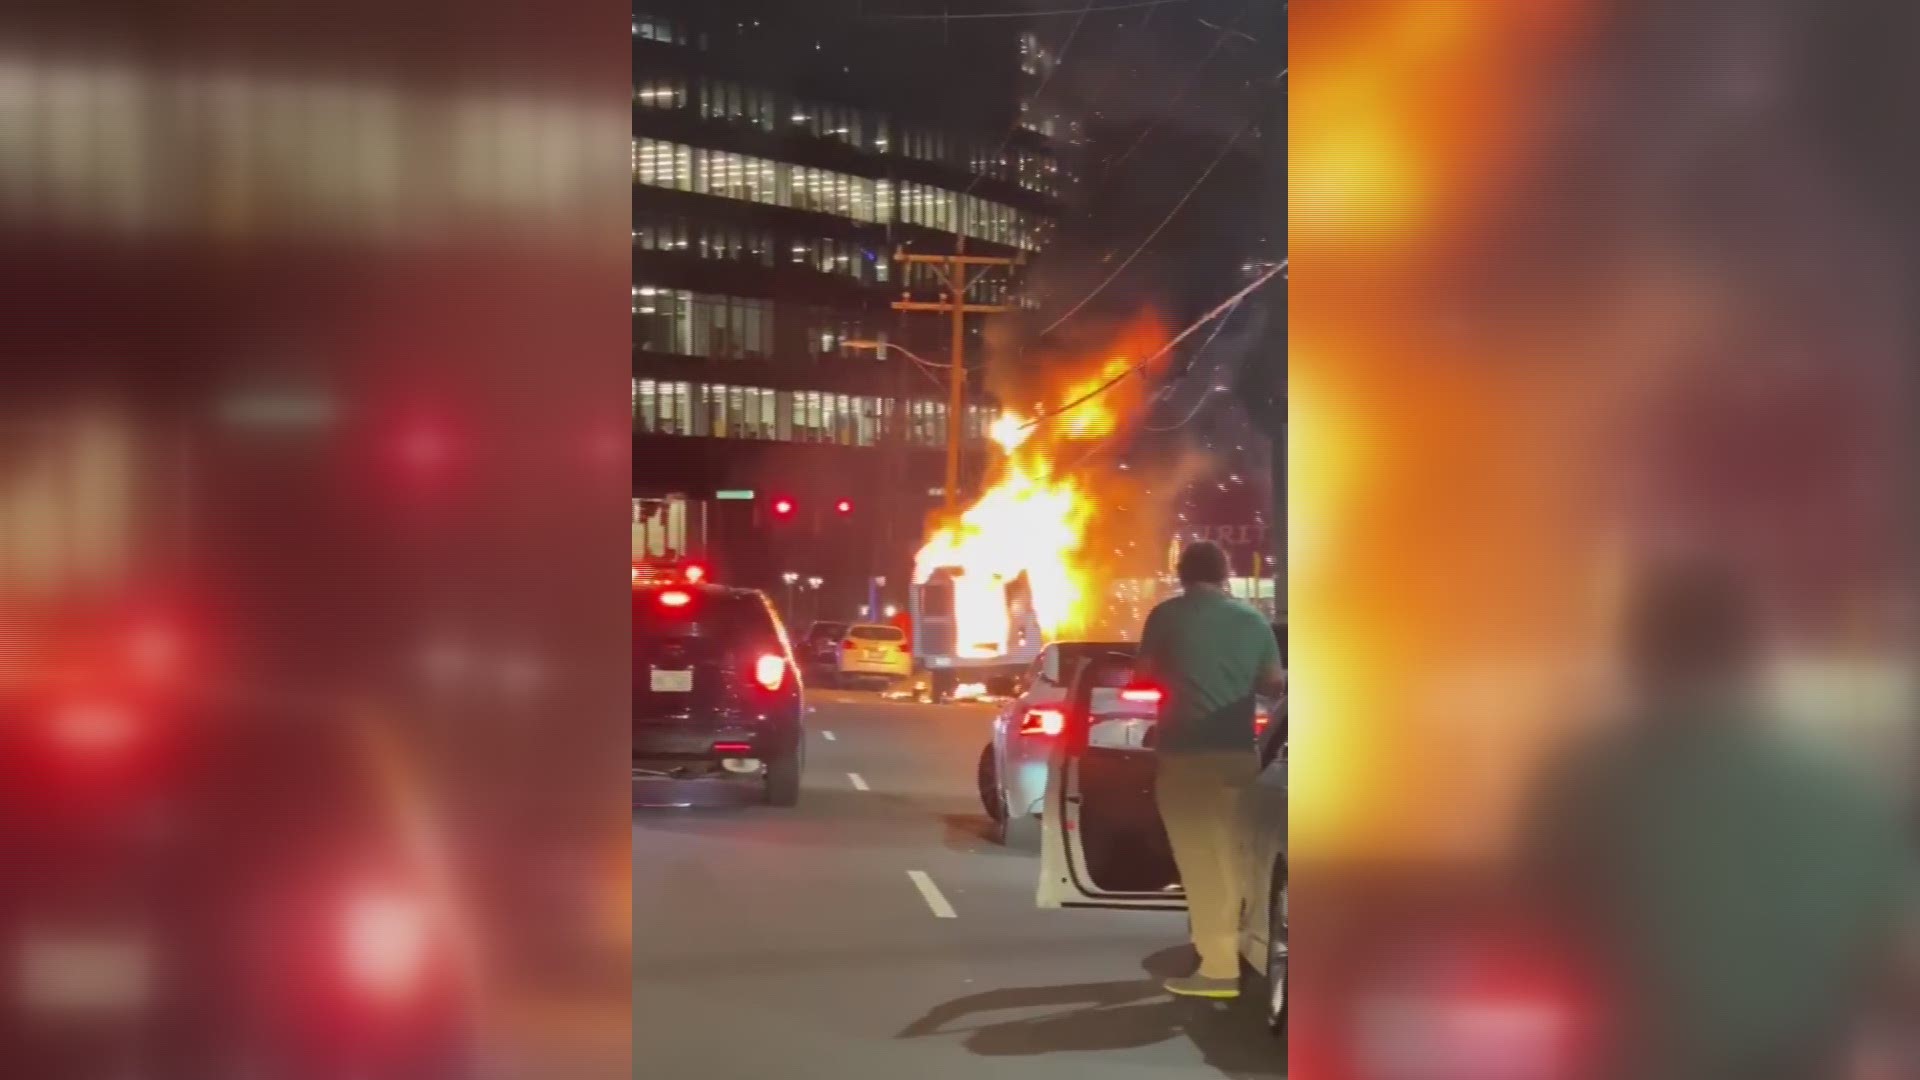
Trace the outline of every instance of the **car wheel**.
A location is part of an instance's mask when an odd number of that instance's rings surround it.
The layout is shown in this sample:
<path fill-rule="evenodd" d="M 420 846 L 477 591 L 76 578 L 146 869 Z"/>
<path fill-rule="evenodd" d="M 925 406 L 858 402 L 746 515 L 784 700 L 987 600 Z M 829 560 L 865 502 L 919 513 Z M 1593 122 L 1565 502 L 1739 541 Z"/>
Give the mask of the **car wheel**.
<path fill-rule="evenodd" d="M 1277 870 L 1269 909 L 1269 919 L 1267 975 L 1267 1017 L 1271 1030 L 1277 1036 L 1282 1037 L 1286 1034 L 1289 950 L 1287 941 L 1288 923 L 1288 891 Z"/>
<path fill-rule="evenodd" d="M 997 823 L 1005 818 L 1003 799 L 1000 794 L 993 754 L 993 748 L 990 744 L 983 748 L 977 769 L 977 789 L 983 808 L 989 819 Z"/>
<path fill-rule="evenodd" d="M 997 832 L 1002 845 L 1012 850 L 1036 854 L 1041 848 L 1041 819 L 1033 815 L 1016 815 L 1003 811 L 1002 817 L 997 824 Z"/>
<path fill-rule="evenodd" d="M 796 751 L 769 763 L 765 778 L 765 800 L 770 805 L 780 807 L 791 807 L 797 805 L 801 786 L 802 762 L 800 753 Z"/>

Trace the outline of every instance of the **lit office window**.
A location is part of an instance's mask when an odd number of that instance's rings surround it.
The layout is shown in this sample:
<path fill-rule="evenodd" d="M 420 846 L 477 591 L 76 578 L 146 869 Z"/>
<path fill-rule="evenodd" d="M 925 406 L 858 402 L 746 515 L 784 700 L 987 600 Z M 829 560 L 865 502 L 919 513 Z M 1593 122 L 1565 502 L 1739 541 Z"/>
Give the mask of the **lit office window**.
<path fill-rule="evenodd" d="M 685 355 L 692 355 L 690 314 L 692 295 L 684 291 L 667 290 L 649 286 L 636 286 L 634 290 L 634 310 L 635 322 L 633 337 L 636 347 L 647 351 Z"/>
<path fill-rule="evenodd" d="M 635 426 L 638 431 L 651 434 L 690 435 L 694 430 L 693 388 L 691 383 L 635 379 L 634 387 Z"/>
<path fill-rule="evenodd" d="M 640 107 L 658 110 L 678 110 L 686 106 L 687 94 L 685 83 L 677 79 L 656 79 L 644 82 L 636 86 L 634 92 L 635 101 Z"/>
<path fill-rule="evenodd" d="M 685 191 L 693 189 L 693 156 L 691 147 L 650 139 L 634 139 L 633 166 L 636 179 L 643 184 Z"/>
<path fill-rule="evenodd" d="M 648 139 L 633 140 L 633 170 L 637 183 L 769 205 L 779 205 L 871 223 L 903 222 L 950 233 L 955 232 L 1008 245 L 1036 247 L 1024 218 L 1010 207 L 939 188 L 909 182 L 897 185 L 849 174 Z"/>
<path fill-rule="evenodd" d="M 875 446 L 883 439 L 886 428 L 887 399 L 878 397 L 865 396 L 858 399 L 860 411 L 858 433 L 858 444 L 862 446 Z"/>
<path fill-rule="evenodd" d="M 633 17 L 633 36 L 639 39 L 674 45 L 684 45 L 689 42 L 684 28 L 678 26 L 670 20 L 656 16 L 642 15 Z"/>

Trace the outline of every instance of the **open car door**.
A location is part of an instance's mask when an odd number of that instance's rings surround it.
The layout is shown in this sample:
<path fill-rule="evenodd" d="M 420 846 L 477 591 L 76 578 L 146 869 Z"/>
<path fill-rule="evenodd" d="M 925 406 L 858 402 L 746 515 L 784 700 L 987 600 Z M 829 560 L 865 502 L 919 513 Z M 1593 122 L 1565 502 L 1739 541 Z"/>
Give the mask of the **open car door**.
<path fill-rule="evenodd" d="M 1051 756 L 1041 819 L 1042 839 L 1037 904 L 1043 908 L 1104 908 L 1186 910 L 1186 900 L 1154 797 L 1155 754 L 1152 747 L 1158 711 L 1158 693 L 1135 688 L 1134 658 L 1114 652 L 1083 663 L 1066 702 L 1064 724 Z"/>

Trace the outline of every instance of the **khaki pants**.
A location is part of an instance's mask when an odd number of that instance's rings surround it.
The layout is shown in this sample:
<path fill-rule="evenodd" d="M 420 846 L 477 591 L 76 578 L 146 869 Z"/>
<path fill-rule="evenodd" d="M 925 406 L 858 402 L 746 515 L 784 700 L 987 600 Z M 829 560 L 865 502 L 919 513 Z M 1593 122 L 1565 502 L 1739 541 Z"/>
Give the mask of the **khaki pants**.
<path fill-rule="evenodd" d="M 1190 914 L 1193 944 L 1200 957 L 1199 975 L 1206 978 L 1238 979 L 1237 922 L 1241 900 L 1236 865 L 1236 819 L 1242 792 L 1258 775 L 1258 760 L 1251 748 L 1245 752 L 1162 754 L 1158 761 L 1156 799 L 1184 887 Z"/>

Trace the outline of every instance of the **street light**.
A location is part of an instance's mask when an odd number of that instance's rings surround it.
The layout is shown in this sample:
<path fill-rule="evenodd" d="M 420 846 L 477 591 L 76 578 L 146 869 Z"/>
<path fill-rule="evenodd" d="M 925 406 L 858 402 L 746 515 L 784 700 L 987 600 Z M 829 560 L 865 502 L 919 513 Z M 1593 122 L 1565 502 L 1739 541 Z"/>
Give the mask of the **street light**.
<path fill-rule="evenodd" d="M 936 387 L 944 392 L 947 389 L 933 373 L 933 369 L 950 369 L 952 364 L 930 361 L 891 341 L 863 339 L 848 339 L 841 342 L 844 348 L 875 352 L 881 354 L 890 349 L 899 353 L 915 363 Z"/>
<path fill-rule="evenodd" d="M 928 361 L 902 346 L 890 341 L 870 339 L 846 339 L 841 342 L 843 347 L 857 350 L 881 352 L 887 349 L 892 349 L 923 365 L 936 368 L 950 368 L 950 364 Z"/>

